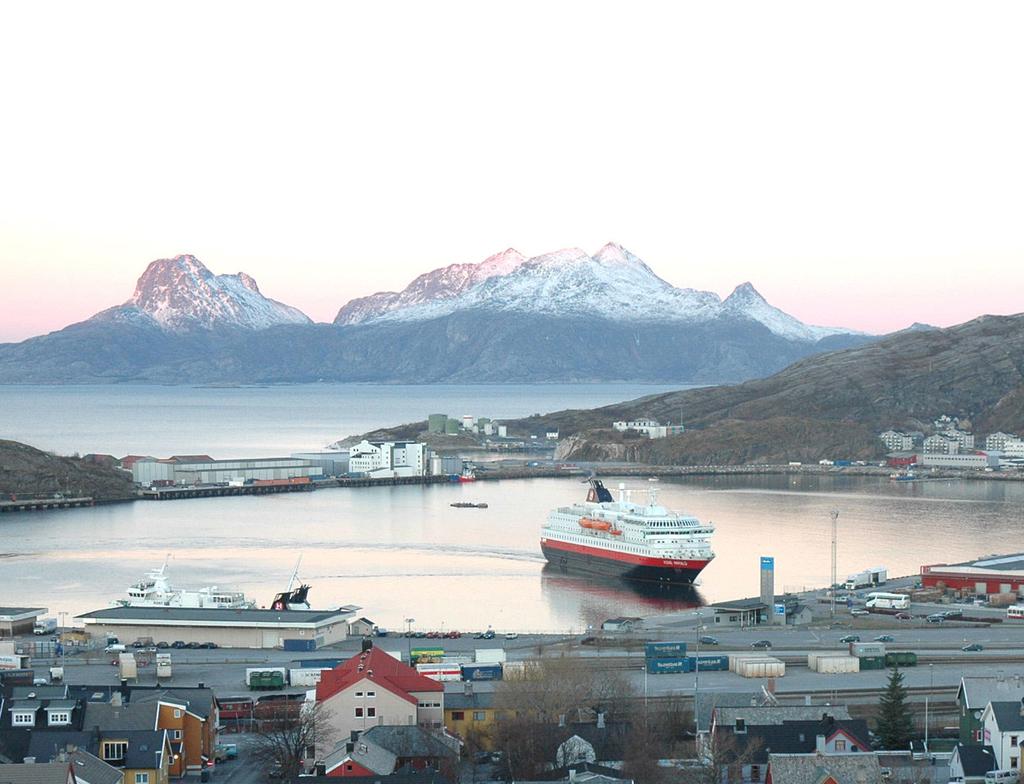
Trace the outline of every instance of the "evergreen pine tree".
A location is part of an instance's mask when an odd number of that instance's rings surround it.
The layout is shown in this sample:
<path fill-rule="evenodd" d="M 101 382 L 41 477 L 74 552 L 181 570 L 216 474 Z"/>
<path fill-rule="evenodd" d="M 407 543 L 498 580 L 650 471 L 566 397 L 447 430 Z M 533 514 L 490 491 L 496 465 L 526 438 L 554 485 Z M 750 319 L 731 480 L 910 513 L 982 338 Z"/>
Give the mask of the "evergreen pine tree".
<path fill-rule="evenodd" d="M 914 735 L 913 718 L 907 703 L 907 692 L 903 682 L 903 674 L 895 667 L 891 672 L 886 689 L 880 699 L 876 731 L 880 747 L 889 750 L 907 750 Z"/>

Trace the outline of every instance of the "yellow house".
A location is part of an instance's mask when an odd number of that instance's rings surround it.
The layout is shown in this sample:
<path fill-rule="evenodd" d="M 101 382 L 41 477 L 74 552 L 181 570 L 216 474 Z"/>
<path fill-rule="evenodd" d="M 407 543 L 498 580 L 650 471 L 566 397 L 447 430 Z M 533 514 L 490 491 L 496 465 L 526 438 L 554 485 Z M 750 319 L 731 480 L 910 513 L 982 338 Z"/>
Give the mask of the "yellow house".
<path fill-rule="evenodd" d="M 123 770 L 124 784 L 168 784 L 173 755 L 167 733 L 163 730 L 101 730 L 102 737 L 100 741 L 98 757 L 109 765 Z"/>
<path fill-rule="evenodd" d="M 452 734 L 482 750 L 493 751 L 493 729 L 498 717 L 498 712 L 494 707 L 494 694 L 490 692 L 480 693 L 450 693 L 445 695 L 444 710 L 444 727 Z"/>

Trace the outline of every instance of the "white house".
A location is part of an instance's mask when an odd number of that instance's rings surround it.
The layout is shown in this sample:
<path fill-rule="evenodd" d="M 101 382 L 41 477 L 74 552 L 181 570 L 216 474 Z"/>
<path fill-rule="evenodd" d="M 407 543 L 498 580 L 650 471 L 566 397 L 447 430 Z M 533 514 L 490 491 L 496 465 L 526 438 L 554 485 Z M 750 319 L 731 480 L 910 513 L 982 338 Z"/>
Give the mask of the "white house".
<path fill-rule="evenodd" d="M 879 438 L 883 443 L 888 451 L 892 452 L 899 451 L 909 451 L 913 449 L 914 445 L 914 440 L 912 436 L 895 430 L 887 430 L 879 435 Z"/>
<path fill-rule="evenodd" d="M 1024 739 L 1024 701 L 994 701 L 987 704 L 982 715 L 983 737 L 982 743 L 992 748 L 999 770 L 1018 770 L 1021 766 L 1021 744 Z"/>
<path fill-rule="evenodd" d="M 1018 436 L 1000 431 L 999 431 L 998 432 L 987 435 L 985 442 L 985 450 L 1002 451 L 1005 449 L 1007 442 L 1014 441 L 1018 441 Z"/>

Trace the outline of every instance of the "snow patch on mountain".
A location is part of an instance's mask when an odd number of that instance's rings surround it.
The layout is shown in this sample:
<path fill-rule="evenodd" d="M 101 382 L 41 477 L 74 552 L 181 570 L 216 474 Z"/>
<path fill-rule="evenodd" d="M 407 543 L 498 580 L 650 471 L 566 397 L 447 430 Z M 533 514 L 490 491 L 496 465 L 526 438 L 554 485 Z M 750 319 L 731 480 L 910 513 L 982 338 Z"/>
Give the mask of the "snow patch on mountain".
<path fill-rule="evenodd" d="M 578 248 L 568 248 L 526 259 L 512 249 L 477 264 L 454 265 L 422 275 L 401 292 L 384 292 L 347 303 L 334 322 L 340 324 L 405 322 L 429 320 L 464 310 L 531 313 L 567 317 L 593 317 L 618 321 L 703 323 L 722 318 L 744 318 L 756 321 L 778 335 L 794 340 L 815 341 L 830 334 L 843 334 L 848 330 L 809 326 L 768 304 L 749 282 L 738 287 L 724 302 L 716 293 L 676 287 L 657 276 L 642 260 L 618 244 L 608 243 L 592 256 Z"/>
<path fill-rule="evenodd" d="M 283 324 L 311 324 L 311 320 L 299 310 L 266 297 L 260 292 L 255 280 L 246 273 L 216 275 L 192 255 L 181 255 L 151 262 L 138 280 L 134 293 L 124 305 L 99 313 L 95 318 L 135 321 L 151 319 L 162 329 L 173 332 L 227 326 L 251 329 L 260 329 Z"/>

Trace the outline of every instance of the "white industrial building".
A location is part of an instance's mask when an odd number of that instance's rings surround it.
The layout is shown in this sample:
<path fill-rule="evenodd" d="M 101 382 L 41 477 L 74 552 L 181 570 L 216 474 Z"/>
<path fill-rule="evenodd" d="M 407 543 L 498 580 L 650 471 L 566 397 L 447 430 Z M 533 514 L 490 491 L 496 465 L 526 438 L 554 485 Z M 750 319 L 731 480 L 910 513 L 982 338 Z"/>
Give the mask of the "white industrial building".
<path fill-rule="evenodd" d="M 989 451 L 1003 451 L 1006 447 L 1007 443 L 1021 440 L 1015 435 L 1000 431 L 987 435 L 985 442 L 985 449 Z"/>
<path fill-rule="evenodd" d="M 657 420 L 645 418 L 634 420 L 613 422 L 613 428 L 620 432 L 632 431 L 640 433 L 651 439 L 664 438 L 671 435 L 677 435 L 683 433 L 686 428 L 682 425 L 660 425 Z"/>
<path fill-rule="evenodd" d="M 158 459 L 149 457 L 136 460 L 132 465 L 133 480 L 140 485 L 149 486 L 155 483 L 189 486 L 194 485 L 225 484 L 250 480 L 276 480 L 302 477 L 319 478 L 325 474 L 323 468 L 306 460 L 295 458 L 265 458 L 230 460 L 216 460 L 203 456 L 199 458 L 177 457 Z"/>
<path fill-rule="evenodd" d="M 290 457 L 305 461 L 312 465 L 322 467 L 325 476 L 343 476 L 349 472 L 349 452 L 346 448 L 342 450 L 327 450 L 316 452 L 308 452 L 292 453 Z"/>
<path fill-rule="evenodd" d="M 1000 464 L 999 455 L 982 453 L 972 454 L 927 454 L 919 455 L 918 465 L 930 468 L 974 469 L 997 468 Z"/>
<path fill-rule="evenodd" d="M 365 475 L 372 478 L 414 476 L 424 476 L 429 466 L 429 450 L 425 444 L 416 442 L 372 442 L 365 440 L 349 448 L 349 473 Z"/>

